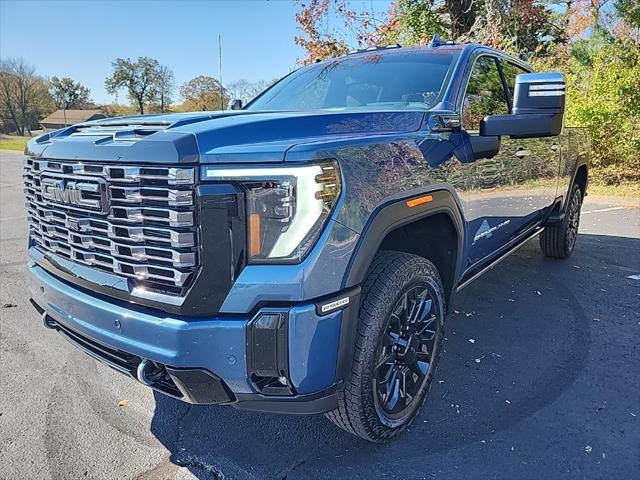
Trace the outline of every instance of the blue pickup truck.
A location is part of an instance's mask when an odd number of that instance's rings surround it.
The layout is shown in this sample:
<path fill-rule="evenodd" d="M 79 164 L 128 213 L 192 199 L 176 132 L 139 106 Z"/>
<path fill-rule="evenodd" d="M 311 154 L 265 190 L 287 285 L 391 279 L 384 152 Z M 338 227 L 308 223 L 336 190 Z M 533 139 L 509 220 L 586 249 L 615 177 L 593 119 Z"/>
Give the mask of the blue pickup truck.
<path fill-rule="evenodd" d="M 436 41 L 427 47 L 374 47 L 304 67 L 283 78 L 244 107 L 235 101 L 232 110 L 113 118 L 79 124 L 37 137 L 27 145 L 24 175 L 29 224 L 30 286 L 32 301 L 46 325 L 94 358 L 160 392 L 195 404 L 227 404 L 243 409 L 302 414 L 324 414 L 341 428 L 370 441 L 381 441 L 399 433 L 414 419 L 433 381 L 443 344 L 445 315 L 454 295 L 529 239 L 539 234 L 541 253 L 554 259 L 570 256 L 576 240 L 581 204 L 587 189 L 589 138 L 581 129 L 563 127 L 566 85 L 561 74 L 535 73 L 522 61 L 485 46 Z"/>

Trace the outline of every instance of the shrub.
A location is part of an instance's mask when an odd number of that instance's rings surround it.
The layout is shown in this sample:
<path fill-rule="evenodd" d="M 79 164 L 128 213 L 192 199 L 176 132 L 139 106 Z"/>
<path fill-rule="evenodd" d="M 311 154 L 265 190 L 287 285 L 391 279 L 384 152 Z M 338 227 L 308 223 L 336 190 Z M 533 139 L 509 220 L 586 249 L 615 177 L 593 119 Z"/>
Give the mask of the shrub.
<path fill-rule="evenodd" d="M 640 48 L 630 41 L 616 41 L 594 46 L 585 50 L 581 47 L 579 56 L 572 56 L 568 62 L 567 81 L 568 87 L 566 124 L 574 126 L 582 126 L 587 128 L 592 138 L 592 178 L 598 182 L 608 184 L 616 184 L 626 181 L 640 182 Z"/>

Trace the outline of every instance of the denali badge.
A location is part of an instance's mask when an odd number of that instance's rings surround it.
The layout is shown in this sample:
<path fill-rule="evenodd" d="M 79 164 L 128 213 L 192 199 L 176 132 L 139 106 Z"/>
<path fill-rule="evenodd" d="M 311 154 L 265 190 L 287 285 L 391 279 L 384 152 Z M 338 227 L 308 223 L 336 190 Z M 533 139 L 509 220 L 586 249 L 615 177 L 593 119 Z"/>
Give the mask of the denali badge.
<path fill-rule="evenodd" d="M 104 179 L 98 178 L 58 177 L 54 177 L 43 175 L 41 177 L 41 191 L 43 198 L 59 203 L 73 206 L 98 210 L 104 213 L 107 206 L 106 197 L 106 183 Z"/>
<path fill-rule="evenodd" d="M 350 299 L 348 298 L 350 297 L 345 297 L 338 300 L 325 304 L 321 306 L 321 311 L 322 313 L 326 313 L 330 311 L 346 305 L 349 304 Z"/>

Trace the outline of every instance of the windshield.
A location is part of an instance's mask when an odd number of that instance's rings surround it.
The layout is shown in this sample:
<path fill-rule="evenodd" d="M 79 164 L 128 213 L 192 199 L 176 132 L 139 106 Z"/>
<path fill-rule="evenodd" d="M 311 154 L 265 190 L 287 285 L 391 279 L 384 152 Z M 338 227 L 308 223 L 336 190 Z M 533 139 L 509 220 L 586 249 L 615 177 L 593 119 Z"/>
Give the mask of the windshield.
<path fill-rule="evenodd" d="M 304 110 L 360 108 L 430 108 L 437 103 L 448 73 L 453 63 L 454 54 L 449 52 L 427 52 L 421 50 L 399 52 L 375 53 L 346 57 L 305 67 L 285 77 L 253 102 L 247 106 L 247 110 Z"/>

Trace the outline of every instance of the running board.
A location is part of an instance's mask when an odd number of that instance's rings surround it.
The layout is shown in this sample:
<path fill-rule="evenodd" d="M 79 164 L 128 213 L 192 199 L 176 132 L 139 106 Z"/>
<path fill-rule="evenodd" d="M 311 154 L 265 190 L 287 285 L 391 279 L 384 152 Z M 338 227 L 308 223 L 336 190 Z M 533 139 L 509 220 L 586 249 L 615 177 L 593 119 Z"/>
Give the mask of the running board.
<path fill-rule="evenodd" d="M 459 285 L 456 289 L 456 293 L 459 292 L 489 270 L 494 267 L 521 247 L 528 241 L 533 238 L 540 234 L 545 228 L 538 228 L 532 233 L 527 236 L 525 236 L 522 240 L 517 242 L 510 248 L 486 266 Z"/>

